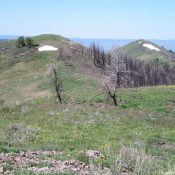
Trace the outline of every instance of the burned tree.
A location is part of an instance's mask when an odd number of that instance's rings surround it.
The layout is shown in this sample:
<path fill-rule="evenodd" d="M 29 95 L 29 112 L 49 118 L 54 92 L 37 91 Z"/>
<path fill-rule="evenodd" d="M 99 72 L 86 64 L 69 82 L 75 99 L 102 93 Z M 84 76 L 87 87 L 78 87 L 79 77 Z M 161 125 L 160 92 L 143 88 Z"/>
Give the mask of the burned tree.
<path fill-rule="evenodd" d="M 111 64 L 107 64 L 106 67 L 105 73 L 106 75 L 106 79 L 104 83 L 104 88 L 108 93 L 109 95 L 113 100 L 114 103 L 117 107 L 118 103 L 118 90 L 123 87 L 126 87 L 127 83 L 128 75 L 129 71 L 127 71 L 126 66 L 123 61 L 122 55 L 119 51 L 118 49 L 113 49 L 111 53 Z"/>
<path fill-rule="evenodd" d="M 172 64 L 168 63 L 167 61 L 159 60 L 159 58 L 156 58 L 152 60 L 142 60 L 134 58 L 129 57 L 120 53 L 120 49 L 113 49 L 108 53 L 105 52 L 104 49 L 100 48 L 98 45 L 92 44 L 90 49 L 89 49 L 91 57 L 90 57 L 92 60 L 95 66 L 96 67 L 100 69 L 106 77 L 105 81 L 103 83 L 103 88 L 109 95 L 112 98 L 115 105 L 118 105 L 118 91 L 120 88 L 131 87 L 153 86 L 162 85 L 170 85 L 175 84 L 175 66 L 172 61 Z"/>
<path fill-rule="evenodd" d="M 84 47 L 82 43 L 81 46 L 81 57 L 84 58 Z"/>
<path fill-rule="evenodd" d="M 58 60 L 63 60 L 64 58 L 63 52 L 63 48 L 61 48 L 63 47 L 59 48 L 59 51 Z"/>
<path fill-rule="evenodd" d="M 58 73 L 55 67 L 52 66 L 52 70 L 53 74 L 52 83 L 53 83 L 56 95 L 56 97 L 61 104 L 62 104 L 63 101 L 62 94 L 63 89 L 62 82 L 59 77 L 58 74 Z"/>
<path fill-rule="evenodd" d="M 91 53 L 91 57 L 95 66 L 103 70 L 105 70 L 106 63 L 107 64 L 109 64 L 110 60 L 110 54 L 106 54 L 103 48 L 100 48 L 98 44 L 97 46 L 94 42 L 91 46 L 90 51 Z"/>

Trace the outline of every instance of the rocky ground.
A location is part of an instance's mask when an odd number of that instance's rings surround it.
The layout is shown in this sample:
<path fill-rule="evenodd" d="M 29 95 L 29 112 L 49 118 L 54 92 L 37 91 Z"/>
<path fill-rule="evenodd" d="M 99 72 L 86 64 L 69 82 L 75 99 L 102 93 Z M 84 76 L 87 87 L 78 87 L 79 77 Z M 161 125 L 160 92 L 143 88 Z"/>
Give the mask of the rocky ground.
<path fill-rule="evenodd" d="M 92 174 L 106 175 L 111 174 L 110 170 L 106 168 L 101 169 L 103 168 L 90 164 L 86 164 L 77 160 L 67 160 L 65 161 L 59 160 L 55 157 L 61 154 L 61 152 L 55 151 L 30 151 L 28 152 L 21 152 L 17 154 L 11 153 L 1 153 L 0 156 L 0 174 L 13 174 L 15 171 L 20 170 L 28 171 L 37 174 L 42 173 L 46 174 L 55 173 L 61 173 L 72 172 L 73 174 L 80 175 L 94 175 Z M 94 151 L 90 150 L 86 152 L 86 156 L 88 156 L 92 158 L 96 158 L 100 156 L 102 156 L 98 151 Z"/>

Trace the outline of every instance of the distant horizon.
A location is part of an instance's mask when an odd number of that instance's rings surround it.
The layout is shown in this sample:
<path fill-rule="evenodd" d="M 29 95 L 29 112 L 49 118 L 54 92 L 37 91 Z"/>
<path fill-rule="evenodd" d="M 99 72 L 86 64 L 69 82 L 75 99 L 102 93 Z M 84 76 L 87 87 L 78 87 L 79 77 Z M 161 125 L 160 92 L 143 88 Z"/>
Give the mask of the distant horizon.
<path fill-rule="evenodd" d="M 14 37 L 25 36 L 32 37 L 41 35 L 45 35 L 45 34 L 48 35 L 58 35 L 62 36 L 66 38 L 73 39 L 83 39 L 92 40 L 90 39 L 99 40 L 104 40 L 102 39 L 107 40 L 107 39 L 110 40 L 142 40 L 140 39 L 149 40 L 165 40 L 163 41 L 170 40 L 168 41 L 173 40 L 175 40 L 175 38 L 171 39 L 173 38 L 170 39 L 166 38 L 167 39 L 155 38 L 94 38 L 78 37 L 68 37 L 60 34 L 48 33 L 44 33 L 44 34 L 30 35 L 18 34 L 20 35 L 14 34 L 0 34 L 0 37 L 4 36 L 5 38 L 5 36 L 10 37 Z"/>

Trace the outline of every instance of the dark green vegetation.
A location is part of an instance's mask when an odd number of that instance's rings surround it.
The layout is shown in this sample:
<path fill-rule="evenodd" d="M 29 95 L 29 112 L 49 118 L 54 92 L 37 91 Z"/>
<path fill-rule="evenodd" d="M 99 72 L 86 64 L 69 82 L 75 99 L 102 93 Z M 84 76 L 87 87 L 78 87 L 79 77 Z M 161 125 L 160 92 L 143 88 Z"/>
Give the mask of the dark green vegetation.
<path fill-rule="evenodd" d="M 49 44 L 63 50 L 63 58 L 59 60 L 59 51 L 53 52 L 38 52 L 37 48 L 16 48 L 14 41 L 2 42 L 0 46 L 1 53 L 0 58 L 0 106 L 0 152 L 18 152 L 21 150 L 59 150 L 64 152 L 59 159 L 64 160 L 76 159 L 88 163 L 90 162 L 81 154 L 87 150 L 98 150 L 105 156 L 105 159 L 93 163 L 111 168 L 113 172 L 124 172 L 124 168 L 116 162 L 123 161 L 129 166 L 130 174 L 163 174 L 169 171 L 174 171 L 175 155 L 175 86 L 165 86 L 134 88 L 121 90 L 119 94 L 121 99 L 119 106 L 115 107 L 110 99 L 101 91 L 100 84 L 102 77 L 91 61 L 82 58 L 80 54 L 75 53 L 75 50 L 82 50 L 81 46 L 59 36 L 51 35 L 44 35 L 33 38 L 41 45 Z M 49 81 L 49 76 L 50 65 L 55 65 L 63 83 L 65 104 L 57 104 L 53 98 L 52 88 Z M 18 170 L 15 174 L 22 174 Z M 10 168 L 9 163 L 6 169 Z M 25 174 L 31 174 L 27 172 Z"/>
<path fill-rule="evenodd" d="M 39 44 L 35 42 L 31 37 L 27 37 L 25 38 L 22 36 L 20 36 L 17 41 L 16 46 L 17 48 L 28 47 L 28 48 L 37 47 L 38 45 Z"/>

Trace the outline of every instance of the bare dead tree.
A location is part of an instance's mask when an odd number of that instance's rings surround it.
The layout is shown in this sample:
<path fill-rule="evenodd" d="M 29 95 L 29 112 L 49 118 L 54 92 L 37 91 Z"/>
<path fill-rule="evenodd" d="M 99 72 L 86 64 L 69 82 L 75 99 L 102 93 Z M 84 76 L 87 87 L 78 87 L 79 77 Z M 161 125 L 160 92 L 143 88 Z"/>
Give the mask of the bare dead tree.
<path fill-rule="evenodd" d="M 105 69 L 105 65 L 106 67 L 107 62 L 110 62 L 110 55 L 105 53 L 104 49 L 98 45 L 97 45 L 94 43 L 93 42 L 90 48 L 91 56 L 91 57 L 95 66 L 103 70 L 104 71 Z"/>
<path fill-rule="evenodd" d="M 113 49 L 111 53 L 111 64 L 107 64 L 106 67 L 105 74 L 106 72 L 106 79 L 104 83 L 105 87 L 105 89 L 108 93 L 111 98 L 112 98 L 115 105 L 117 106 L 118 104 L 118 94 L 117 94 L 119 89 L 123 87 L 126 87 L 127 83 L 128 74 L 129 72 L 126 68 L 126 64 L 123 62 L 122 55 L 119 51 L 118 49 Z"/>
<path fill-rule="evenodd" d="M 58 74 L 58 73 L 55 67 L 52 66 L 53 76 L 52 82 L 54 86 L 55 90 L 56 96 L 59 102 L 62 104 L 63 101 L 62 94 L 63 89 L 62 82 L 59 77 Z"/>
<path fill-rule="evenodd" d="M 82 43 L 81 46 L 81 56 L 84 60 L 84 47 Z"/>
<path fill-rule="evenodd" d="M 63 49 L 62 46 L 59 50 L 58 60 L 59 58 L 59 60 L 63 60 L 64 58 L 63 53 Z"/>

